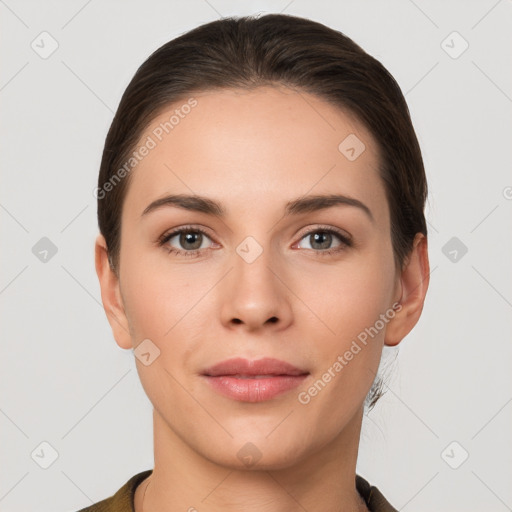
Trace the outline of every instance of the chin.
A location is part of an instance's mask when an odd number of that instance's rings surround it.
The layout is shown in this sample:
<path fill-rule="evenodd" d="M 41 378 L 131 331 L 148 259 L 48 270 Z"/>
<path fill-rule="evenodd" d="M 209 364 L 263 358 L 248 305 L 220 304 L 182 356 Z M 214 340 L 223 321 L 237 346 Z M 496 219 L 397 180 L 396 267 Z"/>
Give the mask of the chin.
<path fill-rule="evenodd" d="M 238 438 L 232 439 L 224 443 L 219 442 L 218 445 L 222 451 L 218 451 L 206 453 L 199 449 L 199 453 L 215 464 L 223 466 L 232 470 L 245 470 L 249 471 L 270 470 L 280 470 L 289 468 L 300 462 L 304 455 L 304 444 L 298 439 L 292 443 L 288 435 L 288 444 L 283 446 L 283 439 L 282 434 L 271 441 L 265 438 L 265 435 L 261 435 L 247 436 L 242 440 Z"/>

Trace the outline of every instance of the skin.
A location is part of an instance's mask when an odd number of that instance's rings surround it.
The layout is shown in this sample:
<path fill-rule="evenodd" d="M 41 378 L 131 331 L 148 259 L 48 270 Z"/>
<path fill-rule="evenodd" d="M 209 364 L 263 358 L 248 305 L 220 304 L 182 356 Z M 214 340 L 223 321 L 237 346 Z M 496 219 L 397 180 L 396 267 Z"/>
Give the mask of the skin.
<path fill-rule="evenodd" d="M 137 488 L 134 510 L 197 511 L 254 511 L 263 512 L 367 510 L 354 485 L 364 400 L 377 372 L 383 345 L 396 345 L 409 333 L 420 317 L 429 281 L 427 239 L 419 233 L 404 269 L 396 268 L 391 244 L 389 211 L 384 188 L 377 170 L 379 155 L 375 140 L 358 120 L 314 96 L 282 87 L 260 87 L 253 90 L 223 90 L 193 94 L 199 103 L 134 169 L 123 209 L 119 277 L 108 266 L 106 242 L 100 234 L 95 245 L 96 266 L 104 307 L 118 346 L 133 349 L 148 338 L 161 352 L 148 367 L 135 358 L 141 382 L 154 407 L 154 445 L 155 465 L 152 475 Z M 287 361 L 311 373 L 300 387 L 270 400 L 256 403 L 235 401 L 212 390 L 199 375 L 206 367 L 235 356 L 256 359 L 267 356 Z M 401 309 L 308 404 L 300 404 L 297 394 L 315 383 L 351 345 L 354 339 L 400 300 Z M 373 221 L 359 208 L 347 205 L 283 217 L 285 203 L 305 195 L 338 193 L 358 199 L 371 210 Z M 227 215 L 223 218 L 166 206 L 141 217 L 150 202 L 170 194 L 198 194 L 222 203 Z M 206 229 L 198 257 L 171 254 L 156 240 L 171 229 L 191 225 Z M 353 237 L 354 245 L 346 248 L 334 234 L 329 248 L 342 246 L 342 250 L 329 256 L 321 255 L 322 247 L 307 232 L 320 232 L 322 227 L 336 228 Z M 350 161 L 337 149 L 348 134 L 355 134 L 367 148 L 355 161 Z M 250 264 L 235 251 L 247 236 L 253 236 L 264 252 Z M 249 469 L 236 454 L 248 441 L 255 445 L 262 457 Z M 141 138 L 141 142 L 183 102 L 178 102 L 156 118 Z M 166 244 L 184 252 L 195 247 L 176 236 Z"/>

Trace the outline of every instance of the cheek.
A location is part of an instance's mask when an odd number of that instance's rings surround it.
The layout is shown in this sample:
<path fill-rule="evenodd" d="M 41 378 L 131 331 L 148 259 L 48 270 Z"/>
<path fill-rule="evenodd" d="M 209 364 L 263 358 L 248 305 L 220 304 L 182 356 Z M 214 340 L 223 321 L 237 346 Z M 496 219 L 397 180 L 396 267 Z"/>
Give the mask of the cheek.
<path fill-rule="evenodd" d="M 305 278 L 303 273 L 298 279 L 297 286 L 298 294 L 304 301 L 318 316 L 330 330 L 326 331 L 344 339 L 348 336 L 356 335 L 356 331 L 373 324 L 378 319 L 380 314 L 385 312 L 389 306 L 393 291 L 395 276 L 392 255 L 388 258 L 383 258 L 381 253 L 376 250 L 324 269 L 320 272 L 316 272 Z"/>
<path fill-rule="evenodd" d="M 123 296 L 125 300 L 125 309 L 131 325 L 134 346 L 146 339 L 150 339 L 159 350 L 158 367 L 167 369 L 177 377 L 190 370 L 191 358 L 204 341 L 206 334 L 210 332 L 214 313 L 211 309 L 211 298 L 205 296 L 208 290 L 214 286 L 218 278 L 205 268 L 204 272 L 199 272 L 193 264 L 172 265 L 166 261 L 164 249 L 162 254 L 156 260 L 154 254 L 145 254 L 139 250 L 137 258 L 127 257 L 124 262 L 124 273 L 121 277 L 123 285 Z M 167 382 L 170 376 L 164 373 L 158 377 Z"/>
<path fill-rule="evenodd" d="M 205 321 L 197 304 L 200 291 L 204 296 L 204 287 L 194 286 L 178 272 L 166 274 L 154 267 L 146 267 L 142 258 L 130 262 L 126 261 L 123 291 L 126 313 L 129 319 L 132 330 L 133 343 L 135 347 L 144 340 L 149 339 L 154 344 L 157 357 L 147 366 L 137 359 L 136 363 L 141 382 L 147 394 L 155 404 L 181 400 L 180 387 L 174 380 L 183 381 L 183 374 L 189 370 L 188 365 L 196 340 L 201 339 L 200 334 L 206 332 L 207 326 L 200 324 Z"/>
<path fill-rule="evenodd" d="M 163 275 L 153 269 L 138 275 L 135 271 L 131 273 L 124 286 L 125 291 L 126 311 L 135 332 L 139 335 L 163 342 L 168 338 L 172 337 L 173 331 L 181 326 L 182 322 L 187 323 L 193 315 L 193 303 L 197 301 L 197 294 L 194 287 L 177 273 L 170 275 Z"/>
<path fill-rule="evenodd" d="M 308 387 L 304 389 L 299 401 L 308 412 L 312 422 L 322 421 L 322 429 L 333 432 L 348 421 L 360 406 L 369 390 L 377 372 L 381 356 L 386 323 L 380 317 L 388 311 L 394 277 L 392 254 L 388 259 L 375 251 L 353 263 L 331 270 L 315 283 L 324 288 L 312 288 L 310 283 L 302 289 L 304 295 L 309 288 L 311 303 L 317 302 L 311 307 L 329 329 L 305 319 L 300 329 L 307 329 L 314 340 L 315 374 Z"/>
<path fill-rule="evenodd" d="M 172 274 L 166 260 L 166 253 L 163 248 L 149 247 L 144 246 L 138 237 L 143 238 L 141 234 L 127 232 L 123 232 L 121 252 L 121 283 L 125 305 L 125 310 L 136 333 L 145 337 L 159 339 L 173 326 L 184 313 L 190 291 L 190 284 L 178 266 Z"/>
<path fill-rule="evenodd" d="M 377 250 L 365 252 L 365 255 L 339 267 L 333 267 L 319 279 L 303 284 L 301 297 L 308 297 L 310 307 L 321 321 L 316 318 L 307 321 L 299 328 L 309 331 L 311 337 L 316 338 L 314 354 L 320 385 L 324 382 L 328 382 L 329 391 L 323 396 L 326 401 L 346 400 L 348 396 L 357 397 L 362 400 L 372 383 L 380 361 L 386 327 L 393 315 L 389 314 L 395 276 L 393 256 L 389 248 L 389 254 L 383 247 L 382 252 Z M 381 318 L 388 312 L 388 317 Z"/>

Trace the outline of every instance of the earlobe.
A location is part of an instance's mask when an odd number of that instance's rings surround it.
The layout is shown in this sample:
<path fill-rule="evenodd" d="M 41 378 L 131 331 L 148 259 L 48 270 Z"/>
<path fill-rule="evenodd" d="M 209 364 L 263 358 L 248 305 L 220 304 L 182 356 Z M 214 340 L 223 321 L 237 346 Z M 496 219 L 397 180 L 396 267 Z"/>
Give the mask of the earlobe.
<path fill-rule="evenodd" d="M 425 298 L 429 283 L 430 270 L 429 266 L 427 238 L 422 233 L 417 233 L 413 243 L 413 247 L 401 273 L 401 278 L 402 296 L 399 302 L 400 306 L 395 309 L 395 315 L 386 328 L 385 338 L 384 343 L 389 346 L 394 346 L 400 343 L 405 336 L 409 333 L 419 320 L 423 307 Z"/>
<path fill-rule="evenodd" d="M 103 306 L 117 344 L 122 348 L 129 349 L 133 348 L 132 345 L 128 322 L 120 290 L 119 281 L 118 277 L 111 267 L 108 252 L 107 245 L 104 236 L 100 234 L 96 237 L 95 248 L 95 266 L 100 285 Z"/>

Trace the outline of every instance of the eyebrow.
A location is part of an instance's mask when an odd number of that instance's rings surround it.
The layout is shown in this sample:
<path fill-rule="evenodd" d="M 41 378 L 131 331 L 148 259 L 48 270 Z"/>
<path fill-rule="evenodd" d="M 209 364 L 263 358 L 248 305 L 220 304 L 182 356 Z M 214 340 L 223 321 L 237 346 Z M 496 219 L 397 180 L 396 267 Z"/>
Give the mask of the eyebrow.
<path fill-rule="evenodd" d="M 340 205 L 345 205 L 360 208 L 374 223 L 374 218 L 370 209 L 363 203 L 357 199 L 343 195 L 335 194 L 327 195 L 313 195 L 297 198 L 286 203 L 284 216 L 296 215 L 318 211 Z M 226 217 L 226 211 L 221 204 L 213 200 L 203 196 L 195 195 L 177 194 L 163 197 L 154 201 L 146 207 L 141 216 L 146 215 L 151 212 L 166 207 L 175 207 L 191 211 L 203 213 L 221 218 Z"/>

